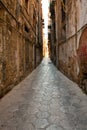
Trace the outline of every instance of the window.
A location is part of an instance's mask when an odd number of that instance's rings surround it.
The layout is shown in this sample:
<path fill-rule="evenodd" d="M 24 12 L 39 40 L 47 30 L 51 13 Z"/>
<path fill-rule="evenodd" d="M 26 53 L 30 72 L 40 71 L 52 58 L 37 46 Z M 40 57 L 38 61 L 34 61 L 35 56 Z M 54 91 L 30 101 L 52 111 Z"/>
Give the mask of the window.
<path fill-rule="evenodd" d="M 29 33 L 29 30 L 27 26 L 25 24 L 25 32 Z"/>
<path fill-rule="evenodd" d="M 28 10 L 28 0 L 25 0 L 25 5 Z"/>
<path fill-rule="evenodd" d="M 62 22 L 64 22 L 66 17 L 66 1 L 64 0 L 62 0 Z"/>
<path fill-rule="evenodd" d="M 61 11 L 61 19 L 63 32 L 63 35 L 65 35 L 66 31 L 66 0 L 61 0 L 61 6 L 62 4 Z"/>

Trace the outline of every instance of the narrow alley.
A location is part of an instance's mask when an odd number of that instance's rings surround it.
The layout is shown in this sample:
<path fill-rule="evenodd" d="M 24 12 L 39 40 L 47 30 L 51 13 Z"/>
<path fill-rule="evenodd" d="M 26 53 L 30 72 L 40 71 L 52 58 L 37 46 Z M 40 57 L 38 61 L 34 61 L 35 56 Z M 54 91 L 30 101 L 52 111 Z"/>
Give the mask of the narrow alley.
<path fill-rule="evenodd" d="M 49 58 L 44 58 L 41 64 L 26 78 L 20 83 L 11 91 L 0 100 L 0 130 L 87 130 L 87 97 L 81 90 L 78 86 L 78 85 L 74 83 L 67 78 L 60 72 L 56 69 L 52 63 Z"/>

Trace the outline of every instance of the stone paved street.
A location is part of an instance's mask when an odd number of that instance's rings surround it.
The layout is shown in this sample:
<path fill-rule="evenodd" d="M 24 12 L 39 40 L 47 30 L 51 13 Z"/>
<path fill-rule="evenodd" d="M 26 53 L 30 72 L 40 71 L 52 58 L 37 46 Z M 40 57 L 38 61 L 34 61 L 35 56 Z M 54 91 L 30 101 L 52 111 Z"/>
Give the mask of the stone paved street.
<path fill-rule="evenodd" d="M 78 86 L 67 78 L 61 73 L 56 69 L 49 59 L 44 59 L 42 63 L 25 79 L 11 91 L 3 98 L 0 101 L 0 130 L 87 130 L 87 96 L 82 92 Z"/>

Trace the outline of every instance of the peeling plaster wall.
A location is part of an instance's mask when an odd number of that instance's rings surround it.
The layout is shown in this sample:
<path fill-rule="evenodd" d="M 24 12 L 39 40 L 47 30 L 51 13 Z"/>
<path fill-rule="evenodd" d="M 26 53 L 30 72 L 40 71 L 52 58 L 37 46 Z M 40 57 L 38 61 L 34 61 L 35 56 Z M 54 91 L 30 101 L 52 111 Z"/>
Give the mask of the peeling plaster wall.
<path fill-rule="evenodd" d="M 86 26 L 87 22 L 87 2 L 86 0 L 80 1 L 82 0 L 66 0 L 66 38 L 64 41 L 62 35 L 61 35 L 62 33 L 62 27 L 61 22 L 62 14 L 61 10 L 60 5 L 63 6 L 60 3 L 62 2 L 59 0 L 60 1 L 55 1 L 57 2 L 57 6 L 56 8 L 60 9 L 58 10 L 57 10 L 56 14 L 59 14 L 59 18 L 57 18 L 57 23 L 56 23 L 58 27 L 58 31 L 57 35 L 58 39 L 58 64 L 59 64 L 58 66 L 60 70 L 68 76 L 68 77 L 77 82 L 79 82 L 79 78 L 80 70 L 78 61 L 78 57 L 77 52 L 79 48 L 80 38 L 83 31 Z"/>

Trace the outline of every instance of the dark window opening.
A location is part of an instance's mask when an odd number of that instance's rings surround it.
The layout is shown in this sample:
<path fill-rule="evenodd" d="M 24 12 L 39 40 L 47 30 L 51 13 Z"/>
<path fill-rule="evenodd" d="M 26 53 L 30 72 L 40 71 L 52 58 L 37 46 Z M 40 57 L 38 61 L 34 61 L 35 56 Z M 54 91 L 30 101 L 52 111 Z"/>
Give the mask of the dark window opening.
<path fill-rule="evenodd" d="M 62 6 L 61 10 L 62 16 L 61 20 L 62 19 L 61 21 L 62 23 L 63 35 L 66 35 L 64 34 L 66 31 L 66 0 L 62 0 L 62 4 L 61 2 Z"/>
<path fill-rule="evenodd" d="M 83 73 L 84 79 L 87 79 L 87 73 Z"/>
<path fill-rule="evenodd" d="M 48 29 L 51 29 L 51 25 L 48 25 Z"/>
<path fill-rule="evenodd" d="M 25 5 L 27 9 L 28 7 L 28 0 L 25 0 Z"/>
<path fill-rule="evenodd" d="M 65 14 L 66 8 L 65 9 L 66 4 L 66 0 L 63 0 L 62 7 L 62 23 L 64 21 L 66 17 L 66 12 Z"/>
<path fill-rule="evenodd" d="M 29 32 L 29 30 L 27 26 L 25 24 L 25 30 L 28 34 Z"/>

